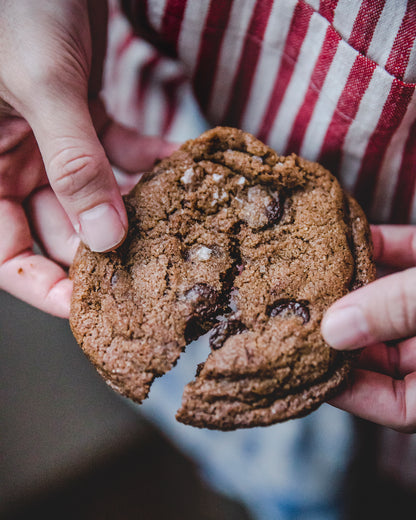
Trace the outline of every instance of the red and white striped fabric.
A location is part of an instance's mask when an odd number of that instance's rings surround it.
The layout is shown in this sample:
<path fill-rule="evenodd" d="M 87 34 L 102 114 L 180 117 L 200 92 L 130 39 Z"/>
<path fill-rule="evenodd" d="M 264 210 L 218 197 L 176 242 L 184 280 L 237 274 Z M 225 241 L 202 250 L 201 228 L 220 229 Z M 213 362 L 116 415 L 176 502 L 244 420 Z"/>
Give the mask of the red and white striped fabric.
<path fill-rule="evenodd" d="M 176 138 L 189 137 L 187 127 L 197 134 L 204 129 L 195 122 L 196 109 L 190 91 L 190 84 L 209 125 L 226 124 L 240 127 L 255 134 L 283 154 L 294 152 L 327 165 L 360 201 L 372 221 L 397 223 L 416 222 L 416 0 L 390 0 L 119 0 L 132 25 L 122 15 L 116 0 L 110 0 L 109 45 L 105 81 L 105 97 L 111 112 L 121 120 L 143 132 Z M 381 469 L 398 478 L 404 472 L 409 484 L 416 486 L 416 472 L 408 470 L 416 461 L 416 446 L 414 442 L 403 442 L 404 436 L 386 430 L 381 452 L 392 455 L 381 460 Z"/>
<path fill-rule="evenodd" d="M 153 44 L 132 71 L 130 54 L 138 51 L 139 41 L 129 30 L 119 32 L 112 79 L 113 84 L 126 79 L 135 84 L 128 110 L 137 114 L 135 124 L 142 129 L 155 131 L 155 126 L 143 127 L 143 119 L 160 120 L 158 130 L 168 136 L 175 119 L 175 111 L 180 109 L 185 76 L 189 78 L 200 107 L 211 125 L 224 124 L 240 127 L 255 134 L 283 154 L 295 152 L 324 164 L 340 178 L 344 186 L 355 194 L 372 220 L 397 223 L 416 222 L 416 2 L 399 0 L 193 0 L 121 0 L 122 6 L 134 28 L 135 34 Z M 160 54 L 177 57 L 183 68 L 176 68 Z"/>

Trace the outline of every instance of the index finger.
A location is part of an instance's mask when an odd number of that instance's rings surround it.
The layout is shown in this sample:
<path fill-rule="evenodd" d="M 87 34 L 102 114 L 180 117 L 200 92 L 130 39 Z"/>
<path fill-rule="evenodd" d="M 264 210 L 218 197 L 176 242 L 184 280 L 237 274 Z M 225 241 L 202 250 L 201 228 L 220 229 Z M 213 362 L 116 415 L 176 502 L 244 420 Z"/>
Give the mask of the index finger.
<path fill-rule="evenodd" d="M 32 239 L 28 223 L 23 208 L 15 201 L 4 199 L 0 201 L 0 288 L 38 308 L 53 315 L 64 318 L 68 318 L 72 288 L 72 282 L 68 279 L 64 270 L 55 263 L 45 257 L 32 253 Z"/>

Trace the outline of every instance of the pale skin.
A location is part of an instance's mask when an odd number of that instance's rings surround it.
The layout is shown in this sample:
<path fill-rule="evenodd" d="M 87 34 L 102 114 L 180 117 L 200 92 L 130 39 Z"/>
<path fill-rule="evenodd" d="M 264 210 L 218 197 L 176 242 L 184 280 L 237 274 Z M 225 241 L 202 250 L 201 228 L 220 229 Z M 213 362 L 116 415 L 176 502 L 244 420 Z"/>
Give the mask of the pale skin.
<path fill-rule="evenodd" d="M 365 347 L 362 351 L 350 385 L 343 393 L 332 400 L 331 404 L 364 418 L 400 431 L 411 433 L 416 432 L 416 253 L 416 226 L 405 226 L 382 225 L 372 227 L 376 263 L 387 268 L 392 273 L 382 277 L 372 283 L 349 294 L 335 303 L 328 311 L 322 323 L 322 332 L 328 343 L 341 350 L 347 350 Z"/>
<path fill-rule="evenodd" d="M 103 1 L 71 0 L 0 0 L 0 288 L 47 312 L 64 318 L 68 317 L 72 286 L 64 268 L 70 265 L 80 238 L 96 251 L 107 251 L 115 248 L 125 239 L 127 219 L 119 188 L 112 172 L 110 162 L 130 174 L 148 169 L 156 158 L 169 154 L 176 147 L 160 139 L 141 136 L 111 120 L 99 98 L 105 42 L 106 15 Z M 416 228 L 412 226 L 373 226 L 376 261 L 397 271 L 346 296 L 334 304 L 324 318 L 321 330 L 328 343 L 337 349 L 354 349 L 364 347 L 349 387 L 330 403 L 354 414 L 401 431 L 416 433 Z M 40 245 L 45 255 L 33 254 L 34 241 Z"/>
<path fill-rule="evenodd" d="M 68 317 L 72 286 L 63 267 L 70 265 L 80 238 L 96 251 L 107 251 L 115 248 L 123 241 L 127 228 L 127 216 L 110 163 L 131 174 L 150 168 L 155 159 L 170 153 L 176 147 L 162 139 L 145 137 L 112 121 L 107 115 L 99 97 L 106 40 L 106 4 L 100 0 L 39 0 L 0 0 L 0 287 L 44 311 L 62 317 Z M 47 256 L 33 254 L 34 239 L 41 247 Z"/>

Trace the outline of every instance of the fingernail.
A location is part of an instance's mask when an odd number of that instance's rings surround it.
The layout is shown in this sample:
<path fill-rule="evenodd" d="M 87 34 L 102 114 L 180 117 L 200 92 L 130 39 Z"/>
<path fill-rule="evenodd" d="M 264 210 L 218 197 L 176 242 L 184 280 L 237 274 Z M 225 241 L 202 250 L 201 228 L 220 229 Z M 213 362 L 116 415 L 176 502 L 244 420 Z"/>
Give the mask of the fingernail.
<path fill-rule="evenodd" d="M 349 306 L 328 312 L 323 318 L 321 326 L 322 335 L 327 343 L 334 348 L 343 350 L 357 348 L 364 346 L 368 343 L 370 335 L 367 321 L 363 313 L 359 307 L 355 306 Z"/>
<path fill-rule="evenodd" d="M 71 258 L 74 258 L 80 243 L 80 239 L 79 234 L 75 233 L 69 237 L 68 241 L 68 245 L 69 253 Z"/>
<path fill-rule="evenodd" d="M 80 228 L 80 234 L 82 239 L 93 251 L 100 252 L 108 251 L 115 248 L 124 238 L 126 231 L 115 208 L 111 204 L 104 203 L 84 212 L 79 216 Z"/>

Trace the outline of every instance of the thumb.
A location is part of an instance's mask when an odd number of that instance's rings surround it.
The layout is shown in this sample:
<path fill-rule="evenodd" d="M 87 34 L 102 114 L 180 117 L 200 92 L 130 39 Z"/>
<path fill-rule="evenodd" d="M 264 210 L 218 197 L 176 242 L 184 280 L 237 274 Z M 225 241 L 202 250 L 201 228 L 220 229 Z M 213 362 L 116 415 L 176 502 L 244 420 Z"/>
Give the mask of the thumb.
<path fill-rule="evenodd" d="M 93 250 L 101 252 L 113 249 L 123 241 L 127 231 L 128 223 L 125 208 L 109 162 L 95 131 L 88 107 L 87 101 L 76 96 L 70 98 L 70 103 L 64 95 L 57 99 L 54 95 L 30 113 L 27 118 L 32 128 L 42 155 L 47 175 L 51 186 L 82 240 Z"/>
<path fill-rule="evenodd" d="M 339 349 L 352 349 L 367 346 L 379 342 L 405 338 L 416 334 L 416 267 L 384 277 L 347 295 L 333 304 L 322 319 L 321 330 L 326 342 L 333 347 Z"/>

